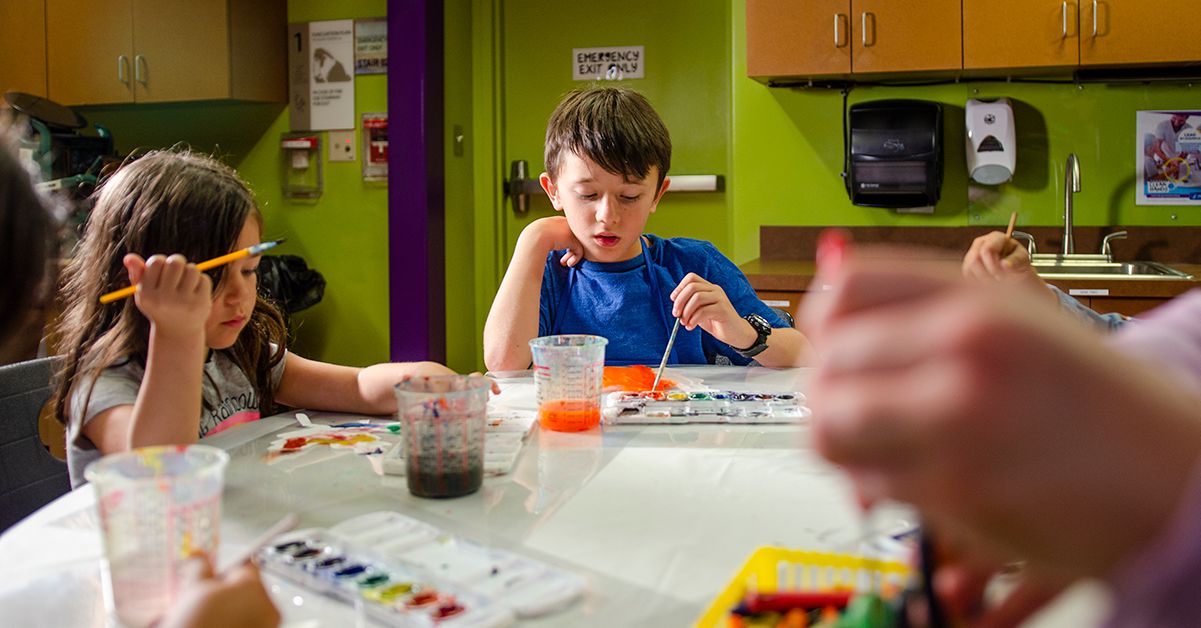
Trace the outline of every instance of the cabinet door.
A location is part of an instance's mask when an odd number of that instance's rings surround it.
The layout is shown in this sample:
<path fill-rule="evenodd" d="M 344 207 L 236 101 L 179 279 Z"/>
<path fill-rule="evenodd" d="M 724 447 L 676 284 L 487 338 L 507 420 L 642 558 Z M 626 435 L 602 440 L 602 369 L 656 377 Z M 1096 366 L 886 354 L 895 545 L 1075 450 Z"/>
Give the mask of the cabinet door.
<path fill-rule="evenodd" d="M 43 0 L 6 0 L 0 3 L 0 59 L 8 60 L 0 64 L 0 92 L 17 91 L 45 97 L 47 88 L 46 77 L 45 7 Z"/>
<path fill-rule="evenodd" d="M 794 318 L 794 326 L 797 319 L 799 319 L 799 309 L 804 293 L 799 291 L 771 291 L 757 290 L 757 295 L 761 301 L 770 307 L 786 312 Z"/>
<path fill-rule="evenodd" d="M 852 69 L 854 73 L 906 71 L 955 70 L 962 69 L 962 13 L 960 0 L 924 0 L 920 2 L 902 2 L 895 0 L 852 0 Z"/>
<path fill-rule="evenodd" d="M 48 93 L 50 99 L 64 105 L 121 103 L 133 101 L 133 61 L 131 0 L 109 0 L 99 9 L 93 0 L 46 0 L 46 30 Z"/>
<path fill-rule="evenodd" d="M 1076 66 L 1079 62 L 1079 0 L 1008 0 L 1004 3 L 993 0 L 963 0 L 963 64 L 965 69 L 1050 67 L 1055 66 Z"/>
<path fill-rule="evenodd" d="M 1081 4 L 1081 64 L 1086 65 L 1196 61 L 1201 60 L 1201 38 L 1197 35 L 1196 20 L 1201 11 L 1201 0 L 1179 0 L 1167 3 L 1154 3 L 1131 0 L 1079 0 Z"/>
<path fill-rule="evenodd" d="M 133 29 L 136 100 L 141 103 L 230 98 L 230 52 L 228 0 L 133 0 Z"/>
<path fill-rule="evenodd" d="M 805 76 L 851 73 L 851 49 L 850 0 L 747 0 L 747 75 L 753 77 Z"/>

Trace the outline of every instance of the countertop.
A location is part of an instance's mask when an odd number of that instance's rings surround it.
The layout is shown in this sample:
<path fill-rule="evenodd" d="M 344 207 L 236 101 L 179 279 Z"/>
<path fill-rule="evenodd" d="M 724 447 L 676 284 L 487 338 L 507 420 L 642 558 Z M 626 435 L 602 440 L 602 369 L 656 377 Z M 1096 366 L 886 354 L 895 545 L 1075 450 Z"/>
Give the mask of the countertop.
<path fill-rule="evenodd" d="M 1160 280 L 1141 280 L 1107 278 L 1085 279 L 1051 279 L 1046 281 L 1069 293 L 1076 290 L 1108 290 L 1111 297 L 1150 298 L 1172 298 L 1190 290 L 1201 286 L 1201 264 L 1167 263 L 1171 267 L 1193 275 L 1193 280 L 1166 279 Z M 816 263 L 810 260 L 756 258 L 741 265 L 740 269 L 745 273 L 754 289 L 761 291 L 805 292 L 816 272 Z"/>

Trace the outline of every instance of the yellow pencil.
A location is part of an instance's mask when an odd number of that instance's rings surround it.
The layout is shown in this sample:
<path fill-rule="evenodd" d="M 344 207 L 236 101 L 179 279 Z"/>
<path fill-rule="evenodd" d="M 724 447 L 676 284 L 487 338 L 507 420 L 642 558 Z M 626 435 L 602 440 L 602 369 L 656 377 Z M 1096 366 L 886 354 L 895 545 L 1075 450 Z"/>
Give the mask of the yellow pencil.
<path fill-rule="evenodd" d="M 1011 238 L 1016 224 L 1016 220 L 1018 215 L 1016 211 L 1011 213 L 1011 215 L 1005 234 L 1006 239 Z"/>
<path fill-rule="evenodd" d="M 241 250 L 217 257 L 197 264 L 197 270 L 204 271 L 230 263 L 239 259 L 257 255 L 284 242 L 284 238 L 254 245 Z M 108 293 L 100 297 L 100 303 L 105 304 L 132 296 L 137 291 L 137 284 L 122 289 Z"/>

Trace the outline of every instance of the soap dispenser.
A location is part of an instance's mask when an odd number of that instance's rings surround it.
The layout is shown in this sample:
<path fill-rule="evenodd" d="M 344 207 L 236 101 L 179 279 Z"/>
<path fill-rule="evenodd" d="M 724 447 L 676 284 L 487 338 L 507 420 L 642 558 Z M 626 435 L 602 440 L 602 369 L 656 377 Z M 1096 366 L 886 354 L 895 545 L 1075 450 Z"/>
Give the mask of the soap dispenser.
<path fill-rule="evenodd" d="M 1008 99 L 1002 98 L 994 101 L 968 100 L 966 107 L 966 116 L 967 169 L 971 178 L 980 183 L 994 185 L 1006 182 L 1012 178 L 1016 162 L 1016 135 L 1012 108 Z"/>

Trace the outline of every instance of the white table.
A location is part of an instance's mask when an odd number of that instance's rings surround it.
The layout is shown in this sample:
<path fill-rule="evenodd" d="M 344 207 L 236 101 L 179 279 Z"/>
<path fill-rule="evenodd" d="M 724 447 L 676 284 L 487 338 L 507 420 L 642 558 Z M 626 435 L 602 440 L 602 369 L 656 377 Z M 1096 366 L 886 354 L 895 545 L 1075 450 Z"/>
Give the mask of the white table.
<path fill-rule="evenodd" d="M 612 427 L 576 434 L 533 431 L 511 474 L 488 479 L 474 495 L 448 500 L 419 499 L 408 494 L 404 477 L 374 475 L 366 459 L 349 453 L 302 466 L 266 465 L 261 460 L 274 434 L 297 426 L 291 415 L 266 418 L 203 441 L 230 451 L 222 516 L 222 556 L 232 555 L 287 511 L 297 512 L 303 527 L 327 527 L 354 516 L 378 510 L 396 510 L 461 535 L 584 574 L 589 583 L 587 596 L 568 610 L 529 624 L 578 626 L 687 625 L 693 622 L 757 546 L 772 545 L 835 551 L 853 550 L 863 534 L 906 525 L 906 510 L 894 507 L 875 514 L 871 531 L 863 527 L 844 478 L 812 451 L 806 425 L 770 426 L 685 425 Z M 102 626 L 104 618 L 98 572 L 101 553 L 92 490 L 87 486 L 65 495 L 0 536 L 0 626 Z M 750 391 L 804 390 L 808 371 L 729 367 L 697 367 L 674 370 L 715 388 Z M 346 625 L 345 608 L 270 578 L 271 589 L 288 622 L 309 625 Z M 532 380 L 527 376 L 501 379 L 503 392 L 495 402 L 514 408 L 533 410 Z"/>

